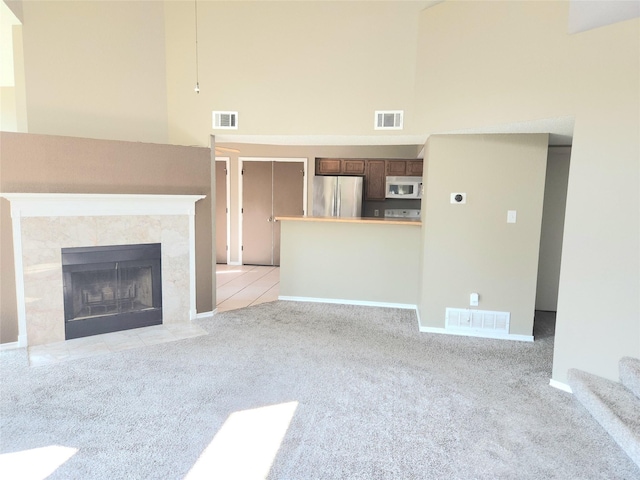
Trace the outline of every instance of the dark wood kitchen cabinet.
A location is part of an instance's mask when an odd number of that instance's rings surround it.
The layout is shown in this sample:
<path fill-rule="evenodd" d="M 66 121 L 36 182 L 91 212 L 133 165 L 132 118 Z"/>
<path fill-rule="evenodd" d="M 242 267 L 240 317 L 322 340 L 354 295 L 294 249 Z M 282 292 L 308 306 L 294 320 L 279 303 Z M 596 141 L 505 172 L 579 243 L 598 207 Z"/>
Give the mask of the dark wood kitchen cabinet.
<path fill-rule="evenodd" d="M 364 177 L 364 201 L 384 201 L 386 194 L 386 176 L 423 176 L 423 161 L 418 159 L 414 160 L 386 159 L 352 159 L 330 158 L 315 158 L 315 175 L 348 175 Z"/>
<path fill-rule="evenodd" d="M 423 176 L 423 160 L 407 160 L 406 163 L 406 175 L 411 176 Z"/>
<path fill-rule="evenodd" d="M 386 169 L 385 160 L 368 160 L 366 165 L 365 184 L 365 200 L 385 200 L 386 178 Z"/>
<path fill-rule="evenodd" d="M 338 175 L 342 173 L 342 163 L 340 159 L 316 158 L 316 175 Z"/>
<path fill-rule="evenodd" d="M 365 168 L 366 162 L 362 159 L 343 159 L 342 162 L 342 173 L 348 175 L 365 175 Z"/>
<path fill-rule="evenodd" d="M 344 159 L 322 158 L 316 158 L 316 175 L 364 175 L 366 162 L 364 159 Z"/>
<path fill-rule="evenodd" d="M 391 176 L 402 176 L 406 175 L 406 161 L 402 160 L 386 160 L 386 175 Z"/>
<path fill-rule="evenodd" d="M 422 176 L 423 172 L 423 160 L 387 160 L 386 167 L 386 174 L 390 176 Z"/>

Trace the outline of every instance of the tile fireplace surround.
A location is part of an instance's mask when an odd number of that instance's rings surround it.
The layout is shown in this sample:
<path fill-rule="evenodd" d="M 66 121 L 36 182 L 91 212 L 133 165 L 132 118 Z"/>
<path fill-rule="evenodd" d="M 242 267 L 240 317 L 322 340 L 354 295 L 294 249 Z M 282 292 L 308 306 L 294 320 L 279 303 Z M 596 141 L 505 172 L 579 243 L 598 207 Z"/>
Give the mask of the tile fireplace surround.
<path fill-rule="evenodd" d="M 164 324 L 188 323 L 196 317 L 195 300 L 195 202 L 205 197 L 201 195 L 155 195 L 7 193 L 0 195 L 10 201 L 12 218 L 18 318 L 19 328 L 18 347 L 48 344 L 65 340 L 63 284 L 61 248 L 146 243 L 161 243 L 162 299 Z"/>

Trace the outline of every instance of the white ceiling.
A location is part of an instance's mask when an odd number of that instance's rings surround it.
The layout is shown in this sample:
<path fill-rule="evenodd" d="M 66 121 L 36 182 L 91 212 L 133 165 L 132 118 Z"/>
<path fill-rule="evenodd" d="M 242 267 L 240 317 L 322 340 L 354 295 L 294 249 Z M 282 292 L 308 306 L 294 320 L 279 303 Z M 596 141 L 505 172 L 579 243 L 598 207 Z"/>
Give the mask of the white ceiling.
<path fill-rule="evenodd" d="M 573 34 L 635 18 L 640 17 L 640 0 L 571 0 L 570 3 L 568 29 L 569 33 Z"/>

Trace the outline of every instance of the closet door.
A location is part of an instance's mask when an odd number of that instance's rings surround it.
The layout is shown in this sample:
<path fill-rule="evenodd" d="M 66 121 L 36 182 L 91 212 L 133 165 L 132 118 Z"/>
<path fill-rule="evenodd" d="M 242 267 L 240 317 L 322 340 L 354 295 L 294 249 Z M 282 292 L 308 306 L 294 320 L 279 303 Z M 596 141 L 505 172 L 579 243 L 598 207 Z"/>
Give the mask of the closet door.
<path fill-rule="evenodd" d="M 242 180 L 243 184 L 242 207 L 242 264 L 263 265 L 273 265 L 273 227 L 272 209 L 273 199 L 272 176 L 273 162 L 257 161 L 244 161 L 243 165 Z"/>
<path fill-rule="evenodd" d="M 304 162 L 274 162 L 273 171 L 273 217 L 281 216 L 303 215 Z M 273 227 L 273 236 L 274 240 L 273 255 L 273 265 L 280 265 L 280 222 L 274 222 Z"/>
<path fill-rule="evenodd" d="M 257 265 L 280 265 L 280 222 L 275 221 L 276 216 L 303 215 L 304 169 L 304 162 L 268 161 L 244 161 L 242 178 L 243 184 L 242 191 L 243 213 L 242 217 L 243 237 L 242 263 Z"/>

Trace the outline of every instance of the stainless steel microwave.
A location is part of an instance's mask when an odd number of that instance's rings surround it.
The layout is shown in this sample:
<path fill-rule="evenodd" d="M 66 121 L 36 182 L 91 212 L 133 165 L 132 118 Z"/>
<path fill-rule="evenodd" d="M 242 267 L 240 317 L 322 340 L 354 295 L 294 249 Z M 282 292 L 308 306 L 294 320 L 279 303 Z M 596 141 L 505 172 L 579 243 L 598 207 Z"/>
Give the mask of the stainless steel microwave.
<path fill-rule="evenodd" d="M 420 199 L 422 196 L 423 186 L 422 181 L 422 177 L 412 176 L 386 176 L 386 198 Z"/>

